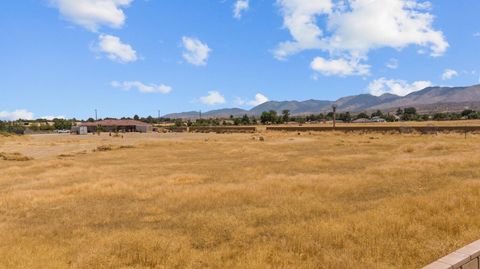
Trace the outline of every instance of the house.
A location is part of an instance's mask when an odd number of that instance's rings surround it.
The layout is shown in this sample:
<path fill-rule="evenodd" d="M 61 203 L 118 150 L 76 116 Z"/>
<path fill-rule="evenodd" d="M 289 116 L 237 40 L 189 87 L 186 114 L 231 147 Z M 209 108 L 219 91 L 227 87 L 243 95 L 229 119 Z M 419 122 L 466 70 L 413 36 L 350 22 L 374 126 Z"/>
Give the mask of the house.
<path fill-rule="evenodd" d="M 88 132 L 90 133 L 99 131 L 110 132 L 134 132 L 147 133 L 153 131 L 153 126 L 150 124 L 135 120 L 101 120 L 103 121 L 89 122 L 85 122 L 80 124 L 79 128 L 86 127 Z"/>

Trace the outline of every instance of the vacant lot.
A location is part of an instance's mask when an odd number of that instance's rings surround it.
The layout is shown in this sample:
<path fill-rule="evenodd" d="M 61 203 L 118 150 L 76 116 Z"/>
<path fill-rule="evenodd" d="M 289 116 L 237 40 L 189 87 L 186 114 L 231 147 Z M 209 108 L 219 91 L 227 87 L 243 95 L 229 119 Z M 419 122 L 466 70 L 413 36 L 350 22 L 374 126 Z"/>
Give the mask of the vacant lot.
<path fill-rule="evenodd" d="M 54 135 L 22 137 L 0 137 L 0 178 L 0 268 L 418 268 L 480 237 L 480 136 L 455 134 L 425 135 L 342 134 L 338 133 L 309 134 L 263 133 L 264 141 L 251 134 L 224 135 L 204 134 L 130 134 L 123 137 Z"/>

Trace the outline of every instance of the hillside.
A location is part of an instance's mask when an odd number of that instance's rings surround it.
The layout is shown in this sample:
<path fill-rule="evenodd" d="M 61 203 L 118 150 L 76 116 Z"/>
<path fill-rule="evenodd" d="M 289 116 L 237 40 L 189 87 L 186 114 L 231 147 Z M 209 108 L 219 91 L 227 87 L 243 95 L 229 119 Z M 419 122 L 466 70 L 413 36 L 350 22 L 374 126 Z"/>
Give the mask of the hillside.
<path fill-rule="evenodd" d="M 437 112 L 454 111 L 460 111 L 467 107 L 472 108 L 480 108 L 480 85 L 465 87 L 431 87 L 403 96 L 399 96 L 392 94 L 386 94 L 379 96 L 374 96 L 369 94 L 365 94 L 343 97 L 335 101 L 321 100 L 291 101 L 270 101 L 257 106 L 250 110 L 246 110 L 238 108 L 223 109 L 210 111 L 203 114 L 206 117 L 219 117 L 240 116 L 245 114 L 258 116 L 265 111 L 274 110 L 280 113 L 284 110 L 290 110 L 291 115 L 297 115 L 329 112 L 333 104 L 337 105 L 339 112 L 350 112 L 354 113 L 377 110 L 390 111 L 405 107 L 415 107 L 420 111 L 431 113 Z M 166 115 L 166 117 L 175 118 L 199 118 L 199 112 L 186 112 Z"/>

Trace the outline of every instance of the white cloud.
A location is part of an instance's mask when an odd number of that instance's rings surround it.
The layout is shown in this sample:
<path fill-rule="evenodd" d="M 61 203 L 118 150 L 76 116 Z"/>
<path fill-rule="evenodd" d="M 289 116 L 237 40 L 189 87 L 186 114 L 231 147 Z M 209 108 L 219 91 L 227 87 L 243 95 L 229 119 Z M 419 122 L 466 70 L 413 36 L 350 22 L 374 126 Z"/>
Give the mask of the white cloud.
<path fill-rule="evenodd" d="M 314 49 L 324 47 L 324 41 L 321 40 L 323 32 L 316 23 L 316 19 L 317 15 L 332 13 L 333 3 L 329 0 L 277 0 L 277 4 L 279 4 L 283 13 L 284 23 L 284 27 L 288 29 L 294 40 L 281 43 L 275 51 L 275 56 L 279 59 L 283 59 L 290 55 L 306 49 Z"/>
<path fill-rule="evenodd" d="M 387 62 L 386 67 L 390 69 L 397 69 L 399 65 L 398 60 L 393 58 L 391 59 Z"/>
<path fill-rule="evenodd" d="M 442 80 L 449 80 L 457 76 L 458 76 L 458 72 L 452 69 L 448 69 L 444 70 L 444 71 L 442 75 Z"/>
<path fill-rule="evenodd" d="M 333 75 L 342 77 L 355 75 L 360 76 L 366 76 L 370 74 L 370 66 L 368 65 L 362 64 L 355 60 L 349 60 L 338 58 L 340 59 L 327 60 L 321 57 L 316 57 L 311 63 L 311 68 L 316 71 L 326 76 L 333 76 Z"/>
<path fill-rule="evenodd" d="M 246 106 L 244 105 L 251 106 L 257 106 L 264 103 L 269 101 L 268 97 L 260 93 L 257 93 L 255 96 L 254 100 L 244 100 L 240 98 L 237 98 L 235 101 L 236 104 L 242 106 Z"/>
<path fill-rule="evenodd" d="M 366 60 L 371 50 L 387 47 L 400 50 L 410 45 L 415 45 L 429 49 L 431 57 L 443 55 L 449 46 L 442 32 L 434 29 L 432 25 L 435 17 L 428 10 L 432 5 L 428 2 L 421 2 L 414 0 L 345 0 L 341 1 L 325 0 L 276 0 L 282 11 L 285 28 L 289 30 L 293 40 L 280 43 L 274 51 L 275 58 L 284 59 L 293 54 L 306 50 L 320 50 L 328 53 L 333 57 L 338 58 L 353 59 L 358 62 Z M 323 23 L 318 22 L 321 18 Z"/>
<path fill-rule="evenodd" d="M 41 119 L 45 119 L 46 120 L 51 121 L 55 119 L 65 119 L 66 117 L 62 115 L 58 115 L 60 116 L 45 116 L 41 117 Z"/>
<path fill-rule="evenodd" d="M 115 88 L 119 88 L 128 91 L 132 89 L 137 89 L 139 92 L 144 93 L 159 93 L 166 94 L 171 92 L 172 88 L 169 86 L 163 85 L 149 84 L 147 85 L 141 82 L 137 81 L 127 81 L 123 82 L 113 81 L 112 83 L 111 81 L 111 86 Z"/>
<path fill-rule="evenodd" d="M 34 114 L 33 113 L 23 109 L 19 109 L 21 110 L 9 111 L 0 111 L 0 120 L 16 120 L 20 119 L 27 120 L 31 120 L 34 118 Z"/>
<path fill-rule="evenodd" d="M 234 12 L 234 18 L 239 19 L 241 19 L 242 15 L 242 12 L 247 11 L 249 8 L 249 0 L 237 0 L 234 5 L 234 9 L 233 14 Z"/>
<path fill-rule="evenodd" d="M 89 30 L 96 32 L 100 26 L 105 25 L 114 28 L 121 28 L 124 24 L 126 17 L 122 9 L 128 7 L 134 0 L 50 0 L 51 4 L 59 10 L 62 16 L 68 20 Z"/>
<path fill-rule="evenodd" d="M 197 38 L 183 36 L 182 38 L 183 46 L 185 50 L 183 53 L 183 58 L 191 64 L 199 66 L 206 65 L 211 51 L 207 44 L 203 43 Z"/>
<path fill-rule="evenodd" d="M 473 36 L 476 37 L 480 37 L 480 32 L 476 32 L 476 34 L 475 32 Z"/>
<path fill-rule="evenodd" d="M 99 41 L 98 45 L 96 49 L 101 52 L 106 53 L 108 58 L 113 61 L 116 61 L 122 63 L 134 62 L 138 59 L 136 51 L 129 45 L 121 42 L 120 38 L 115 36 L 103 34 L 99 36 Z"/>
<path fill-rule="evenodd" d="M 211 105 L 223 104 L 226 103 L 224 96 L 223 96 L 217 91 L 209 91 L 207 96 L 201 97 L 200 96 L 199 100 L 202 104 Z"/>
<path fill-rule="evenodd" d="M 403 80 L 397 80 L 382 78 L 375 80 L 368 85 L 368 90 L 370 94 L 377 96 L 387 93 L 396 94 L 394 95 L 404 96 L 409 94 L 426 88 L 432 86 L 432 83 L 429 81 L 416 81 L 412 83 L 409 83 Z"/>
<path fill-rule="evenodd" d="M 389 47 L 400 49 L 413 44 L 430 48 L 432 56 L 442 55 L 448 47 L 447 43 L 442 32 L 434 30 L 432 26 L 434 17 L 426 9 L 431 5 L 424 2 L 418 3 L 414 0 L 358 0 L 340 1 L 335 4 L 330 0 L 276 0 L 282 8 L 284 19 L 284 25 L 290 32 L 294 40 L 287 42 L 281 43 L 276 52 L 279 57 L 286 56 L 305 49 L 321 49 L 332 53 L 337 52 L 343 53 L 347 52 L 353 56 L 363 57 L 372 49 Z M 316 24 L 317 16 L 324 16 L 326 20 L 326 33 Z"/>

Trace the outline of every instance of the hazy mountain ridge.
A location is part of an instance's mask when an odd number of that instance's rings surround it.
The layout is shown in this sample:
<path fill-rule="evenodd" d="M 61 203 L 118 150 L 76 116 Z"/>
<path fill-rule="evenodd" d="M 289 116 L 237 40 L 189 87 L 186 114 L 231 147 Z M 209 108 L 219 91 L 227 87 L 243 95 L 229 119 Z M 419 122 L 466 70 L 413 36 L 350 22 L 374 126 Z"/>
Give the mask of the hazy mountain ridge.
<path fill-rule="evenodd" d="M 410 107 L 415 107 L 420 111 L 429 112 L 462 111 L 465 107 L 476 108 L 480 108 L 480 85 L 465 87 L 429 87 L 419 91 L 411 93 L 403 97 L 388 93 L 380 96 L 375 96 L 368 94 L 362 94 L 351 96 L 343 97 L 335 101 L 322 100 L 290 101 L 270 101 L 257 106 L 249 110 L 237 108 L 222 109 L 210 111 L 202 114 L 202 116 L 209 117 L 219 117 L 240 116 L 245 114 L 258 116 L 265 111 L 274 110 L 280 113 L 284 110 L 290 110 L 291 115 L 300 115 L 330 112 L 334 103 L 337 107 L 339 112 L 350 112 L 355 113 L 380 109 L 386 111 L 393 111 L 399 108 Z M 190 118 L 194 119 L 199 117 L 199 111 L 191 111 L 193 112 L 176 113 L 167 115 L 164 117 L 177 118 Z"/>

